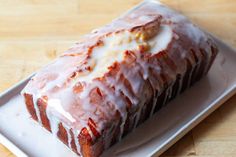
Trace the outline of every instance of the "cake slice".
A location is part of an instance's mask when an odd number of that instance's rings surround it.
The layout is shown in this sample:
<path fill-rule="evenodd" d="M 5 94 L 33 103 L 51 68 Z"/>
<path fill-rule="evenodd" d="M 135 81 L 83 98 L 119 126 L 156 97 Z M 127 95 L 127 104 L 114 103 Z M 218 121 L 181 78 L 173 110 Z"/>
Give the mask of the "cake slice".
<path fill-rule="evenodd" d="M 110 24 L 96 30 L 85 36 L 76 44 L 53 62 L 40 70 L 29 82 L 22 92 L 25 99 L 26 106 L 32 118 L 62 141 L 72 150 L 79 155 L 87 157 L 95 157 L 101 155 L 103 151 L 122 139 L 126 135 L 160 109 L 168 102 L 201 78 L 206 75 L 213 62 L 218 50 L 216 45 L 211 37 L 193 24 L 180 14 L 157 2 L 153 1 L 149 1 L 144 3 L 139 7 L 115 20 Z"/>

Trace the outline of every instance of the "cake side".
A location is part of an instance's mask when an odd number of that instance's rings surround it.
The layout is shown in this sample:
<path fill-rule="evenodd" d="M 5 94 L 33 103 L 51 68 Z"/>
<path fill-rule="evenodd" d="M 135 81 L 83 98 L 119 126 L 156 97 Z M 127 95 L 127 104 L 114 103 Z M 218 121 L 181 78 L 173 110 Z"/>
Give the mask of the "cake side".
<path fill-rule="evenodd" d="M 27 108 L 33 119 L 37 121 L 61 140 L 70 148 L 79 155 L 88 156 L 98 156 L 106 149 L 118 141 L 124 136 L 160 109 L 165 104 L 205 75 L 209 69 L 217 53 L 217 48 L 211 37 L 206 34 L 181 15 L 160 4 L 153 2 L 146 2 L 139 8 L 103 27 L 94 31 L 86 36 L 78 43 L 66 52 L 51 64 L 39 71 L 31 80 L 22 92 L 25 98 Z"/>

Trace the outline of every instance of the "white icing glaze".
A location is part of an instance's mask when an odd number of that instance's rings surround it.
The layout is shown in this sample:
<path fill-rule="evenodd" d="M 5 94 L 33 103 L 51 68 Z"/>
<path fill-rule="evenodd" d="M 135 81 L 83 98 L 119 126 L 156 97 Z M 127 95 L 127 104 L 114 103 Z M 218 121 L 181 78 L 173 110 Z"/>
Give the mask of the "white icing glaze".
<path fill-rule="evenodd" d="M 157 97 L 158 97 L 155 92 L 154 100 L 153 101 L 152 108 L 150 114 L 151 117 L 154 113 L 155 108 L 157 104 Z"/>
<path fill-rule="evenodd" d="M 182 89 L 183 81 L 183 77 L 185 76 L 181 75 L 180 77 L 178 90 L 177 91 L 177 95 L 179 95 Z"/>
<path fill-rule="evenodd" d="M 77 138 L 79 134 L 79 132 L 77 131 L 73 131 L 75 142 L 76 148 L 79 153 L 81 153 L 81 148 L 80 147 L 79 140 L 76 140 L 79 138 Z"/>
<path fill-rule="evenodd" d="M 108 100 L 114 104 L 116 104 L 115 106 L 117 111 L 118 110 L 120 113 L 122 118 L 122 122 L 120 126 L 120 132 L 121 132 L 119 136 L 119 141 L 121 138 L 123 133 L 125 121 L 126 121 L 127 115 L 126 106 L 123 104 L 125 104 L 124 100 L 119 99 L 120 92 L 121 88 L 118 87 L 120 87 L 118 83 L 117 85 L 114 81 L 110 80 L 112 82 L 114 82 L 110 84 L 114 85 L 116 84 L 118 88 L 115 89 L 115 95 L 110 94 L 110 93 L 102 84 L 97 82 L 96 85 L 97 86 L 106 94 L 108 98 L 107 100 Z M 124 89 L 123 87 L 122 89 Z M 126 91 L 125 93 L 127 93 Z"/>
<path fill-rule="evenodd" d="M 57 135 L 59 128 L 59 124 L 60 122 L 55 115 L 54 116 L 50 109 L 50 107 L 47 107 L 46 112 L 47 116 L 49 120 L 51 131 L 53 135 L 57 137 Z"/>
<path fill-rule="evenodd" d="M 35 111 L 39 124 L 42 124 L 40 113 L 39 108 L 37 104 L 37 101 L 40 96 L 40 95 L 35 96 L 37 97 L 33 97 L 33 102 Z"/>
<path fill-rule="evenodd" d="M 173 84 L 170 86 L 168 99 L 170 99 L 172 95 L 173 89 Z"/>
<path fill-rule="evenodd" d="M 155 54 L 161 51 L 166 49 L 171 40 L 173 35 L 172 32 L 172 28 L 171 30 L 170 26 L 166 25 L 162 25 L 160 28 L 160 30 L 157 36 L 152 39 L 151 38 L 150 45 L 153 45 L 151 52 L 153 54 Z"/>
<path fill-rule="evenodd" d="M 137 117 L 135 119 L 134 128 L 136 128 L 138 124 L 141 114 L 142 108 L 139 108 L 137 112 L 135 117 Z"/>
<path fill-rule="evenodd" d="M 209 47 L 208 49 L 204 50 L 210 53 L 206 53 L 207 57 L 207 65 L 205 66 L 204 73 L 205 74 L 209 71 L 207 71 L 209 68 L 210 64 L 210 60 L 213 54 L 212 55 L 212 51 Z"/>
<path fill-rule="evenodd" d="M 189 77 L 187 83 L 187 88 L 190 86 L 193 75 L 194 68 L 197 68 L 195 67 L 193 68 L 192 68 L 189 74 Z M 196 66 L 196 65 L 195 64 L 195 66 Z"/>
<path fill-rule="evenodd" d="M 50 99 L 46 102 L 48 103 L 47 109 L 48 108 L 49 111 L 51 107 L 52 108 L 57 111 L 57 112 L 63 116 L 73 123 L 73 122 L 77 121 L 71 116 L 71 114 L 67 112 L 62 108 L 61 101 L 58 99 Z"/>
<path fill-rule="evenodd" d="M 170 99 L 172 93 L 173 83 L 176 79 L 176 75 L 180 74 L 179 88 L 177 92 L 178 95 L 182 88 L 183 74 L 187 71 L 185 59 L 189 59 L 192 66 L 196 66 L 192 56 L 189 55 L 189 46 L 206 47 L 206 51 L 209 61 L 211 54 L 209 47 L 206 42 L 208 38 L 199 28 L 188 22 L 185 17 L 154 1 L 150 1 L 138 9 L 114 21 L 110 24 L 96 30 L 92 33 L 84 37 L 84 39 L 67 52 L 59 59 L 38 73 L 34 79 L 26 88 L 24 92 L 32 94 L 35 101 L 39 98 L 38 95 L 47 96 L 48 100 L 47 114 L 52 130 L 55 135 L 58 131 L 58 125 L 59 121 L 63 121 L 67 125 L 68 143 L 72 140 L 69 134 L 70 126 L 73 130 L 77 149 L 80 154 L 80 146 L 77 138 L 82 128 L 86 128 L 92 139 L 96 139 L 87 123 L 90 117 L 96 124 L 96 130 L 100 133 L 108 121 L 113 121 L 112 117 L 115 116 L 116 111 L 119 111 L 121 118 L 119 140 L 122 136 L 124 131 L 124 126 L 127 119 L 127 102 L 123 99 L 127 98 L 131 101 L 132 107 L 138 110 L 134 116 L 135 118 L 134 127 L 136 127 L 140 118 L 144 105 L 148 99 L 141 91 L 145 81 L 149 81 L 153 74 L 149 70 L 150 68 L 154 69 L 156 73 L 160 74 L 164 68 L 164 70 L 169 79 L 167 83 L 169 87 L 166 92 L 163 104 Z M 96 80 L 96 78 L 102 78 L 109 70 L 108 68 L 116 62 L 121 63 L 124 59 L 126 50 L 134 51 L 136 55 L 137 65 L 128 70 L 121 66 L 115 77 L 105 77 L 108 86 Z M 143 52 L 154 56 L 164 50 L 169 52 L 165 54 L 177 65 L 175 70 L 165 63 L 161 67 L 155 64 L 151 64 L 141 58 L 141 46 Z M 105 95 L 99 104 L 92 104 L 90 93 L 97 88 Z M 160 79 L 157 85 L 151 85 L 154 92 L 159 94 L 163 91 L 164 81 Z M 79 82 L 85 82 L 85 89 L 77 93 L 72 90 Z M 155 28 L 146 28 L 147 24 L 157 19 L 160 15 L 162 18 L 160 24 L 154 22 Z M 189 40 L 186 46 L 178 41 L 183 37 L 182 33 Z M 130 90 L 123 82 L 119 81 L 122 75 L 130 85 Z M 150 115 L 154 114 L 157 98 L 155 98 L 153 104 Z M 192 77 L 193 69 L 192 67 L 187 85 L 189 85 Z M 170 57 L 174 51 L 179 54 L 179 57 Z M 108 103 L 113 103 L 114 110 L 108 107 Z M 35 102 L 36 117 L 40 117 L 37 112 L 38 108 Z M 146 38 L 147 32 L 151 30 L 151 37 Z M 143 29 L 131 30 L 136 27 L 141 25 Z M 60 72 L 51 73 L 56 69 L 60 69 Z M 74 78 L 71 78 L 71 74 L 75 74 Z M 105 147 L 110 146 L 106 142 Z M 114 87 L 114 91 L 109 88 Z M 168 45 L 171 48 L 167 49 Z M 139 76 L 140 70 L 142 72 Z M 200 63 L 197 68 L 199 69 Z"/>
<path fill-rule="evenodd" d="M 165 96 L 164 100 L 162 104 L 162 107 L 164 104 L 165 106 L 168 99 L 170 90 L 171 87 L 167 88 L 167 90 L 165 92 Z"/>
<path fill-rule="evenodd" d="M 72 148 L 71 145 L 72 137 L 70 133 L 70 129 L 66 127 L 64 127 L 66 130 L 68 139 L 67 144 L 68 142 L 68 147 L 71 148 Z"/>
<path fill-rule="evenodd" d="M 106 71 L 107 73 L 108 67 L 110 67 L 115 62 L 121 62 L 124 58 L 124 52 L 128 50 L 137 51 L 139 46 L 143 45 L 147 45 L 148 46 L 148 50 L 147 51 L 153 54 L 155 54 L 165 49 L 166 49 L 172 38 L 172 32 L 171 28 L 167 25 L 162 25 L 159 30 L 158 34 L 153 37 L 149 40 L 145 41 L 142 37 L 143 34 L 139 35 L 142 36 L 137 38 L 138 33 L 130 32 L 131 31 L 126 31 L 119 33 L 114 33 L 110 36 L 106 37 L 102 42 L 101 46 L 99 46 L 92 51 L 91 62 L 93 63 L 90 63 L 92 68 L 93 69 L 91 73 L 86 73 L 83 75 L 78 77 L 76 82 L 79 81 L 91 82 L 94 78 L 97 78 L 103 76 Z"/>

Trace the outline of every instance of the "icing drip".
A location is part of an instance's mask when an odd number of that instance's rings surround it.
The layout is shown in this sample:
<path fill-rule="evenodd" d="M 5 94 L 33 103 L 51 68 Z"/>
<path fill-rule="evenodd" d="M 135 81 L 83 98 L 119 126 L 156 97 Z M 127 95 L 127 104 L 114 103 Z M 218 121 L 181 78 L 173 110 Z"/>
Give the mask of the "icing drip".
<path fill-rule="evenodd" d="M 42 124 L 40 113 L 37 103 L 37 101 L 40 96 L 38 94 L 35 98 L 33 95 L 33 101 L 34 107 L 36 114 L 36 115 L 38 119 L 39 124 Z"/>
<path fill-rule="evenodd" d="M 179 95 L 182 89 L 183 81 L 183 75 L 180 76 L 180 77 L 178 90 L 177 91 L 177 95 Z"/>
<path fill-rule="evenodd" d="M 209 68 L 211 60 L 213 54 L 212 50 L 213 51 L 212 49 L 208 48 L 208 49 L 204 51 L 208 52 L 210 53 L 205 53 L 207 56 L 207 63 L 204 69 L 204 74 L 205 74 L 209 71 L 206 71 L 210 69 Z M 212 46 L 212 48 L 213 48 L 213 47 Z"/>
<path fill-rule="evenodd" d="M 72 122 L 72 123 L 76 121 L 71 115 L 71 114 L 67 112 L 62 108 L 61 101 L 58 99 L 49 99 L 48 101 L 48 105 L 47 107 L 49 111 L 51 107 L 52 109 L 56 110 L 60 114 L 65 117 L 71 122 Z"/>
<path fill-rule="evenodd" d="M 113 137 L 112 136 L 114 133 L 114 127 L 119 124 L 116 123 L 112 125 L 105 133 L 105 138 L 104 142 L 105 140 L 104 147 L 105 149 L 109 148 L 111 145 L 112 139 Z M 113 128 L 113 133 L 112 131 Z"/>
<path fill-rule="evenodd" d="M 46 111 L 47 117 L 49 120 L 51 131 L 54 136 L 57 137 L 58 129 L 59 129 L 59 125 L 60 121 L 48 110 L 51 108 L 47 107 Z"/>
<path fill-rule="evenodd" d="M 195 67 L 191 69 L 190 74 L 189 72 L 189 77 L 187 83 L 187 88 L 190 86 L 193 74 L 193 72 L 197 65 L 195 65 Z"/>
<path fill-rule="evenodd" d="M 172 84 L 169 89 L 168 95 L 169 93 L 168 97 L 168 100 L 171 98 L 173 90 L 173 84 Z"/>
<path fill-rule="evenodd" d="M 157 99 L 158 95 L 154 94 L 154 98 L 151 111 L 150 114 L 151 117 L 154 113 L 154 109 L 156 108 L 157 103 Z M 156 93 L 156 92 L 155 91 L 155 93 Z"/>
<path fill-rule="evenodd" d="M 68 138 L 67 144 L 68 142 L 68 147 L 71 148 L 72 148 L 71 145 L 72 137 L 70 133 L 70 129 L 66 126 L 67 127 L 63 127 L 66 129 L 66 133 Z"/>
<path fill-rule="evenodd" d="M 75 142 L 76 148 L 79 154 L 81 154 L 81 149 L 78 138 L 79 134 L 78 131 L 73 131 Z"/>
<path fill-rule="evenodd" d="M 165 106 L 168 99 L 170 91 L 170 87 L 171 88 L 170 86 L 166 91 L 165 93 L 165 97 L 163 102 L 162 105 L 163 106 L 164 104 Z"/>

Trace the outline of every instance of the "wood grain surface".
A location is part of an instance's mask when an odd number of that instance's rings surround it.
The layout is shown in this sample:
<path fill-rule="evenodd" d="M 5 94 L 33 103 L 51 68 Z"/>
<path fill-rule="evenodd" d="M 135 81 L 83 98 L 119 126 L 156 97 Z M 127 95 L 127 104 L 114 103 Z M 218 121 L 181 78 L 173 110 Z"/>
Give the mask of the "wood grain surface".
<path fill-rule="evenodd" d="M 48 63 L 62 52 L 68 48 L 79 39 L 81 35 L 87 33 L 93 29 L 107 23 L 128 9 L 140 2 L 140 0 L 0 0 L 0 92 L 4 90 L 24 78 L 31 73 Z M 236 157 L 236 96 L 234 96 L 185 136 L 178 142 L 162 155 L 162 157 L 183 157 L 187 156 L 198 157 Z M 206 30 L 216 35 L 233 47 L 236 47 L 236 0 L 161 0 L 165 3 L 186 15 L 194 22 Z M 0 157 L 8 157 L 15 156 L 0 144 Z"/>

